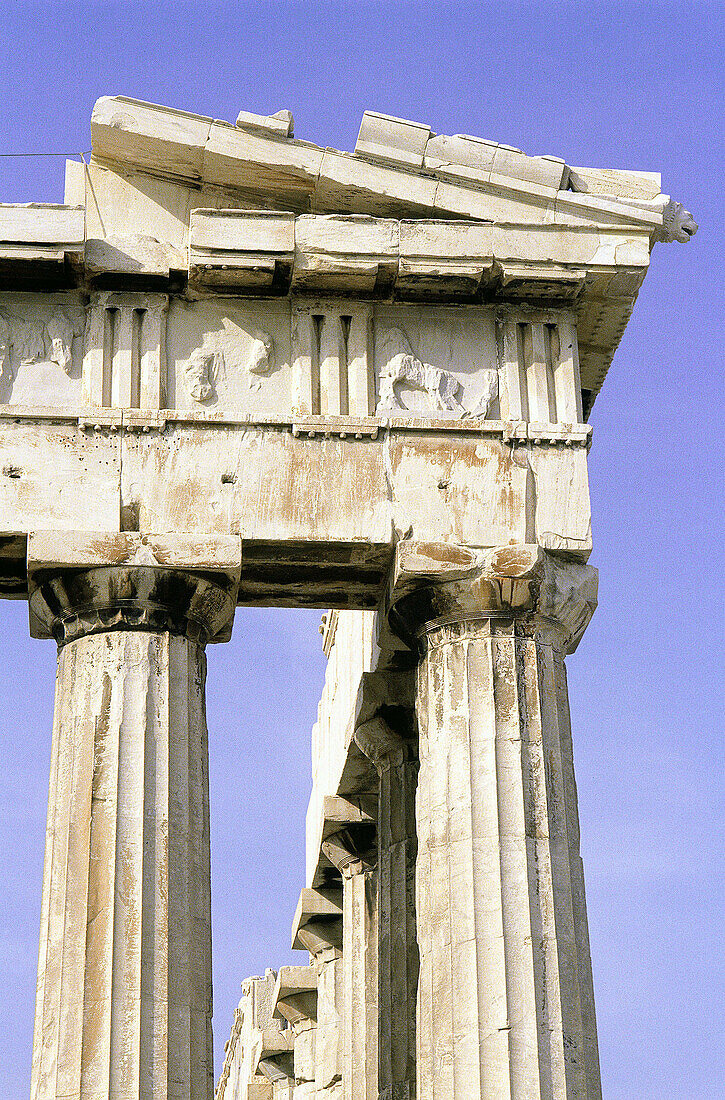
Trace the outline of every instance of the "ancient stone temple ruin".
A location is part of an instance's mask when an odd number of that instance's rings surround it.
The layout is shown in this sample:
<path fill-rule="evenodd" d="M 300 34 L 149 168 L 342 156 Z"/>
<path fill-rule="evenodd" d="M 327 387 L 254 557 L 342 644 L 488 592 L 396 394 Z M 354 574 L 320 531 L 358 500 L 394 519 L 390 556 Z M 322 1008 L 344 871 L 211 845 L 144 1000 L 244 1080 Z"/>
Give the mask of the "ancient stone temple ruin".
<path fill-rule="evenodd" d="M 564 657 L 576 648 L 597 604 L 587 477 L 588 416 L 644 279 L 654 241 L 689 240 L 697 225 L 651 173 L 577 167 L 473 137 L 434 135 L 427 126 L 367 112 L 352 155 L 297 140 L 289 111 L 266 117 L 242 112 L 235 125 L 120 97 L 100 99 L 93 113 L 91 163 L 68 163 L 64 206 L 0 206 L 0 595 L 28 599 L 31 634 L 59 645 L 32 1074 L 32 1100 L 209 1100 L 213 1096 L 210 897 L 205 645 L 229 639 L 236 605 L 330 608 L 322 626 L 328 673 L 313 735 L 313 783 L 307 820 L 307 864 L 290 932 L 301 962 L 245 981 L 216 1092 L 217 1100 L 595 1100 L 601 1093 Z"/>

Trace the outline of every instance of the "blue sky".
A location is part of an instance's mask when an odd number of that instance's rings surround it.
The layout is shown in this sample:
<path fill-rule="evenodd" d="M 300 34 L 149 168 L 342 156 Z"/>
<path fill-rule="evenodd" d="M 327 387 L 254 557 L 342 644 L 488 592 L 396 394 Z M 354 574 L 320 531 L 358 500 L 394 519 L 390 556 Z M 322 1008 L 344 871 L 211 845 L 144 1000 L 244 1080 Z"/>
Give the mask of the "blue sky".
<path fill-rule="evenodd" d="M 90 110 L 100 94 L 124 94 L 234 121 L 239 108 L 267 114 L 285 106 L 294 112 L 296 137 L 351 150 L 364 108 L 422 121 L 440 133 L 468 133 L 564 158 L 570 164 L 662 171 L 663 189 L 692 209 L 701 231 L 689 245 L 658 246 L 633 315 L 594 411 L 590 475 L 601 604 L 577 653 L 568 664 L 604 1090 L 606 1100 L 698 1100 L 721 1093 L 723 1076 L 723 923 L 722 549 L 722 247 L 715 242 L 722 225 L 722 4 L 641 2 L 475 3 L 182 2 L 67 0 L 41 4 L 5 0 L 0 48 L 0 153 L 88 150 Z M 303 957 L 289 951 L 289 927 L 304 874 L 302 829 L 309 788 L 309 737 L 324 673 L 315 612 L 239 611 L 232 643 L 210 648 L 208 696 L 211 759 L 216 1067 L 220 1066 L 242 978 Z M 28 1095 L 55 655 L 53 644 L 29 641 L 25 605 L 0 602 L 0 853 L 0 1096 L 12 1100 Z M 63 160 L 0 158 L 0 201 L 62 201 Z"/>

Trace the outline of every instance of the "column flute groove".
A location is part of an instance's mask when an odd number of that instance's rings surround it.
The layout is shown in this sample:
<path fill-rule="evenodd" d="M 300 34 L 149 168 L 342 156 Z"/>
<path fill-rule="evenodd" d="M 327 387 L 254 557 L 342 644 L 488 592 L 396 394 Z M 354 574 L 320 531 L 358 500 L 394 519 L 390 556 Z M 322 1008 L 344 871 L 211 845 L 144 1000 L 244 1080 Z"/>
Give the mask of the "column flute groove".
<path fill-rule="evenodd" d="M 529 904 L 526 852 L 519 839 L 525 835 L 524 806 L 523 746 L 525 738 L 525 714 L 522 710 L 516 666 L 515 640 L 512 636 L 496 637 L 486 643 L 491 659 L 490 673 L 495 721 L 494 739 L 495 745 L 497 808 L 501 878 L 501 915 L 506 997 L 506 1035 L 510 1095 L 514 1097 L 531 1093 L 536 1096 L 539 1085 L 536 1070 L 536 1037 L 533 1035 L 533 1053 L 529 1028 L 536 1015 L 527 1014 L 526 1003 L 530 973 L 525 964 L 526 940 L 530 940 L 531 930 L 527 917 Z"/>
<path fill-rule="evenodd" d="M 529 735 L 527 742 L 530 761 L 531 795 L 529 805 L 527 835 L 533 839 L 529 842 L 529 872 L 530 878 L 528 911 L 530 915 L 535 1007 L 534 1018 L 541 1035 L 538 1047 L 538 1057 L 541 1088 L 553 1093 L 555 1079 L 560 1080 L 564 1073 L 561 1008 L 558 990 L 554 983 L 557 970 L 556 943 L 552 936 L 553 912 L 547 901 L 553 890 L 550 851 L 548 843 L 549 800 L 546 779 L 546 766 L 542 735 L 542 724 L 537 690 L 531 690 L 530 685 L 538 682 L 538 665 L 535 648 L 527 644 L 521 650 L 526 718 Z M 533 950 L 535 940 L 540 946 L 540 951 Z"/>

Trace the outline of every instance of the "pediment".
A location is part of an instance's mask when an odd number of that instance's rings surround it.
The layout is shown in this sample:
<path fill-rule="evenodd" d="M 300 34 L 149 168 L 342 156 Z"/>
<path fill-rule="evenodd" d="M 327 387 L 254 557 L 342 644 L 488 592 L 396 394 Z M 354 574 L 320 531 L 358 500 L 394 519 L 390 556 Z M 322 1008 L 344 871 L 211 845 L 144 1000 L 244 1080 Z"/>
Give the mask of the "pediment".
<path fill-rule="evenodd" d="M 558 156 L 530 156 L 510 146 L 464 135 L 436 135 L 425 125 L 365 111 L 354 153 L 343 152 L 294 138 L 289 111 L 266 117 L 241 112 L 237 125 L 119 96 L 99 98 L 90 121 L 94 160 L 185 185 L 237 193 L 237 205 L 304 213 L 365 214 L 378 217 L 468 219 L 505 223 L 631 225 L 654 233 L 662 224 L 662 210 L 667 198 L 660 195 L 660 178 L 657 173 L 571 168 Z"/>

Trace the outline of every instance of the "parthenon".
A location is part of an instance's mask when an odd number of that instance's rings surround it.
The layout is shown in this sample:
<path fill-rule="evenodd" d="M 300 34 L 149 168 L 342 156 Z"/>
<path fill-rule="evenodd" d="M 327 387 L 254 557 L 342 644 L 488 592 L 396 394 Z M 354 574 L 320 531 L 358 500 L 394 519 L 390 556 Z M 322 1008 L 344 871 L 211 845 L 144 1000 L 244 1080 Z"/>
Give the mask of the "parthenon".
<path fill-rule="evenodd" d="M 588 484 L 589 414 L 634 306 L 655 242 L 689 242 L 698 225 L 653 172 L 578 167 L 476 137 L 438 135 L 419 123 L 366 111 L 352 155 L 295 138 L 292 114 L 241 114 L 233 124 L 115 95 L 94 105 L 90 163 L 68 161 L 63 205 L 0 205 L 0 597 L 28 600 L 30 634 L 57 642 L 58 660 L 30 1100 L 589 1100 L 602 1097 L 564 658 L 577 648 L 597 604 Z M 292 942 L 302 961 L 245 980 L 217 1084 L 212 1061 L 211 928 L 205 646 L 229 640 L 237 605 L 322 608 L 327 677 L 312 734 L 313 778 L 298 907 L 290 916 Z"/>

